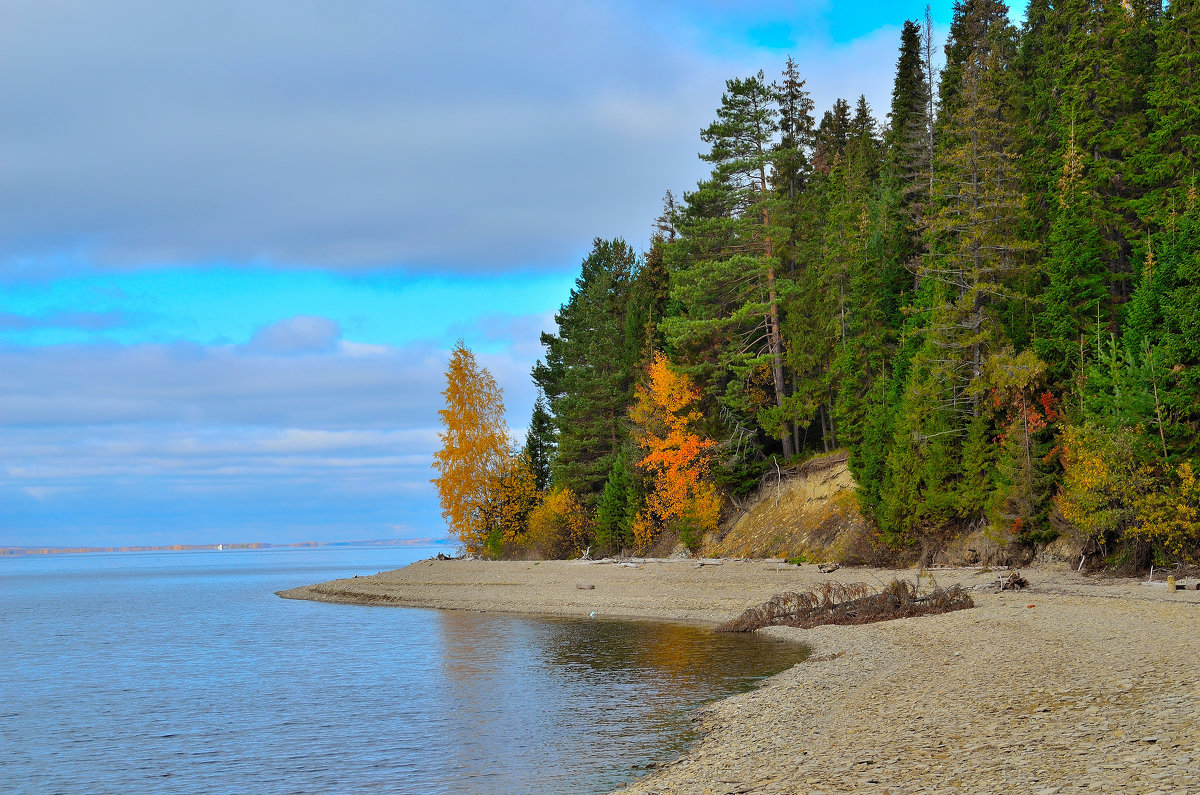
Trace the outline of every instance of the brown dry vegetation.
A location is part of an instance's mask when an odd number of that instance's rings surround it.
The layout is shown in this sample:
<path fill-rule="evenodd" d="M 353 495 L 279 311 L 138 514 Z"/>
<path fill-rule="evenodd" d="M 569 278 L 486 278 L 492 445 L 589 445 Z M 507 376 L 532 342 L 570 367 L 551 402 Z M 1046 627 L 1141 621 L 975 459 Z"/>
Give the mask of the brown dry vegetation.
<path fill-rule="evenodd" d="M 787 626 L 807 629 L 822 625 L 856 625 L 901 618 L 944 613 L 974 607 L 972 598 L 958 584 L 948 588 L 936 588 L 922 595 L 917 586 L 905 580 L 895 579 L 879 591 L 864 583 L 826 582 L 805 593 L 791 592 L 777 595 L 763 604 L 748 609 L 736 618 L 717 627 L 718 632 L 749 632 L 770 626 Z"/>

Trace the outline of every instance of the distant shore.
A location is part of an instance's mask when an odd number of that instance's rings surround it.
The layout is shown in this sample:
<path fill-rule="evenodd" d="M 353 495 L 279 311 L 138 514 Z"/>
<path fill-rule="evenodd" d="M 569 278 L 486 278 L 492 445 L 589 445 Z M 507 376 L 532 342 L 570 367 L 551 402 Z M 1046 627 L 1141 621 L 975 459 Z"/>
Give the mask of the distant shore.
<path fill-rule="evenodd" d="M 641 793 L 952 792 L 1053 792 L 1200 791 L 1200 720 L 1192 703 L 1200 685 L 1200 592 L 1144 586 L 1132 581 L 1029 569 L 1027 591 L 997 593 L 987 587 L 997 575 L 983 570 L 951 569 L 934 571 L 939 584 L 971 587 L 977 608 L 948 614 L 859 626 L 764 630 L 811 646 L 813 658 L 772 678 L 765 686 L 700 710 L 701 740 L 682 757 L 621 791 Z M 643 618 L 716 624 L 782 591 L 807 589 L 828 579 L 879 584 L 915 572 L 843 568 L 830 575 L 773 561 L 735 561 L 702 566 L 690 559 L 628 565 L 569 562 L 420 561 L 400 570 L 283 591 L 281 597 L 331 602 L 572 616 Z"/>
<path fill-rule="evenodd" d="M 66 547 L 44 546 L 39 547 L 21 546 L 0 546 L 0 557 L 35 555 L 117 553 L 176 551 L 202 551 L 206 550 L 221 551 L 293 548 L 312 548 L 358 546 L 425 546 L 446 543 L 440 539 L 386 539 L 342 542 L 324 542 L 310 541 L 286 543 L 254 542 L 230 542 L 199 544 L 145 545 L 133 546 L 86 546 Z"/>

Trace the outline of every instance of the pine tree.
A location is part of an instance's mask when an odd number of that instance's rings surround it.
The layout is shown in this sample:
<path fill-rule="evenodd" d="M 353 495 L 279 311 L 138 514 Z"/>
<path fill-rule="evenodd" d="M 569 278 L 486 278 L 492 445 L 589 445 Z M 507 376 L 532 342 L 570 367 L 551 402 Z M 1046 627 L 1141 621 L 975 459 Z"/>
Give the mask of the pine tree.
<path fill-rule="evenodd" d="M 620 346 L 625 337 L 630 286 L 636 267 L 636 254 L 622 239 L 604 240 L 597 238 L 589 255 L 583 261 L 580 274 L 566 304 L 556 314 L 557 333 L 541 335 L 547 358 L 534 367 L 534 379 L 547 398 L 556 429 L 557 447 L 551 469 L 554 485 L 572 490 L 586 507 L 594 507 L 625 435 L 621 424 L 632 398 L 633 375 Z"/>
<path fill-rule="evenodd" d="M 668 343 L 694 365 L 699 358 L 711 375 L 714 370 L 727 374 L 708 387 L 719 392 L 728 403 L 757 418 L 766 430 L 781 440 L 785 457 L 793 454 L 791 428 L 786 409 L 786 386 L 780 312 L 781 294 L 786 288 L 779 276 L 775 241 L 780 231 L 772 217 L 773 199 L 768 178 L 778 125 L 778 109 L 773 92 L 761 72 L 752 78 L 728 80 L 716 120 L 700 136 L 712 149 L 700 157 L 713 164 L 712 178 L 701 184 L 697 192 L 685 195 L 686 210 L 680 214 L 679 227 L 684 239 L 673 246 L 676 264 L 672 280 L 672 298 L 683 311 L 663 323 Z M 764 400 L 755 400 L 759 390 L 766 392 Z"/>

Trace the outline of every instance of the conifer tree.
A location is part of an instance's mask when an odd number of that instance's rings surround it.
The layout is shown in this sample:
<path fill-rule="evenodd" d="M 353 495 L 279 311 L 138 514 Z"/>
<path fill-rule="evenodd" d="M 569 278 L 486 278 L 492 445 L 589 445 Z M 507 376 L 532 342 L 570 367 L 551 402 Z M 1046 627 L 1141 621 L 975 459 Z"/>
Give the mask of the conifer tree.
<path fill-rule="evenodd" d="M 541 335 L 547 358 L 534 367 L 534 379 L 545 395 L 555 422 L 557 448 L 551 468 L 554 485 L 570 489 L 586 507 L 595 506 L 624 438 L 622 422 L 632 398 L 633 375 L 620 346 L 625 338 L 630 285 L 636 266 L 636 254 L 623 240 L 596 239 L 590 253 L 583 261 L 580 274 L 566 304 L 556 314 L 557 333 Z"/>
<path fill-rule="evenodd" d="M 1165 229 L 1154 237 L 1139 284 L 1128 307 L 1124 349 L 1142 346 L 1126 358 L 1137 360 L 1147 369 L 1144 379 L 1155 403 L 1152 424 L 1159 429 L 1163 445 L 1173 453 L 1193 457 L 1200 453 L 1200 438 L 1195 429 L 1200 426 L 1200 202 L 1194 188 L 1186 197 L 1184 213 L 1169 220 Z"/>
<path fill-rule="evenodd" d="M 750 78 L 728 80 L 716 120 L 700 135 L 712 148 L 700 157 L 713 164 L 712 178 L 700 185 L 698 192 L 685 195 L 686 211 L 679 215 L 683 240 L 675 246 L 676 267 L 672 280 L 672 299 L 684 310 L 663 324 L 668 343 L 683 354 L 685 361 L 697 353 L 708 374 L 724 373 L 708 386 L 749 416 L 756 416 L 765 430 L 781 440 L 785 457 L 793 454 L 791 427 L 786 411 L 786 385 L 780 311 L 781 295 L 787 288 L 778 272 L 779 262 L 774 243 L 780 232 L 772 216 L 773 198 L 768 177 L 778 125 L 778 110 L 774 93 L 761 72 Z"/>
<path fill-rule="evenodd" d="M 1004 331 L 992 306 L 1015 297 L 1012 288 L 1030 246 L 1016 237 L 1023 206 L 1015 160 L 1016 133 L 1014 124 L 1010 65 L 1015 49 L 1015 32 L 1008 22 L 1005 4 L 982 0 L 972 0 L 959 6 L 947 55 L 962 58 L 954 73 L 960 85 L 948 86 L 949 76 L 943 75 L 943 96 L 950 98 L 949 111 L 939 121 L 941 137 L 935 211 L 925 221 L 929 253 L 921 269 L 922 276 L 943 282 L 949 289 L 934 295 L 942 301 L 935 308 L 929 341 L 943 352 L 938 356 L 943 378 L 950 390 L 949 405 L 959 409 L 968 406 L 975 415 L 985 386 L 982 379 L 987 352 L 999 343 Z"/>
<path fill-rule="evenodd" d="M 1195 0 L 1172 0 L 1158 29 L 1157 58 L 1152 86 L 1148 97 L 1151 128 L 1148 135 L 1148 143 L 1141 155 L 1142 182 L 1147 191 L 1139 203 L 1140 216 L 1147 222 L 1157 227 L 1165 226 L 1171 213 L 1181 213 L 1185 207 L 1187 192 L 1195 183 L 1200 164 L 1200 3 Z"/>
<path fill-rule="evenodd" d="M 836 158 L 841 155 L 851 134 L 851 114 L 849 102 L 842 98 L 838 98 L 831 109 L 825 112 L 816 130 L 813 163 L 816 170 L 827 173 L 832 168 Z"/>
<path fill-rule="evenodd" d="M 543 395 L 539 392 L 533 408 L 524 446 L 524 451 L 535 479 L 535 487 L 538 492 L 545 492 L 550 488 L 551 478 L 551 465 L 554 459 L 555 449 L 555 429 Z"/>
<path fill-rule="evenodd" d="M 1042 294 L 1034 347 L 1041 358 L 1048 363 L 1050 378 L 1061 383 L 1067 379 L 1080 363 L 1080 349 L 1083 338 L 1098 321 L 1106 325 L 1109 317 L 1107 309 L 1106 269 L 1102 260 L 1102 245 L 1099 231 L 1092 220 L 1095 199 L 1085 184 L 1083 155 L 1071 136 L 1057 190 L 1059 203 L 1049 235 L 1047 259 L 1041 264 L 1047 284 Z"/>
<path fill-rule="evenodd" d="M 782 75 L 782 81 L 773 85 L 779 108 L 779 140 L 772 153 L 772 185 L 785 207 L 790 208 L 800 199 L 808 183 L 812 169 L 810 153 L 815 141 L 815 133 L 813 114 L 815 106 L 793 58 L 789 57 Z"/>
<path fill-rule="evenodd" d="M 617 552 L 633 543 L 632 526 L 638 509 L 634 497 L 634 487 L 624 451 L 616 459 L 597 506 L 596 517 L 596 542 L 601 551 L 608 552 Z"/>

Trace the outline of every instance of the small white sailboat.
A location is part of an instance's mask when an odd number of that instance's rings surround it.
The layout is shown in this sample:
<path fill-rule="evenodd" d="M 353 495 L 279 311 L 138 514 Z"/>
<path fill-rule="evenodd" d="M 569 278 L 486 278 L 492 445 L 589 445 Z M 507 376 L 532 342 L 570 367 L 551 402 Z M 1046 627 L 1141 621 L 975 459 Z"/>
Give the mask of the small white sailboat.
<path fill-rule="evenodd" d="M 222 544 L 218 544 L 216 547 L 217 551 L 223 551 L 223 546 Z"/>

